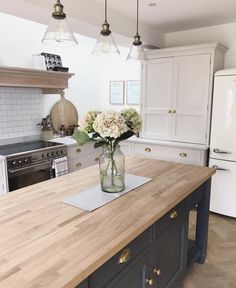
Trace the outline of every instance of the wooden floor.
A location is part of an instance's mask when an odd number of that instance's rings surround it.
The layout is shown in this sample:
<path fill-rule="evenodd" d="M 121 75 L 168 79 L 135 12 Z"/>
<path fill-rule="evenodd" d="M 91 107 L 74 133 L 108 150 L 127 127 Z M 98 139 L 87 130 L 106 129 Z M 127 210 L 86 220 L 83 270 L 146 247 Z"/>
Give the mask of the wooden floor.
<path fill-rule="evenodd" d="M 230 218 L 211 213 L 210 217 L 209 230 L 208 253 L 207 259 L 204 265 L 194 264 L 186 276 L 181 288 L 236 288 L 236 219 Z"/>

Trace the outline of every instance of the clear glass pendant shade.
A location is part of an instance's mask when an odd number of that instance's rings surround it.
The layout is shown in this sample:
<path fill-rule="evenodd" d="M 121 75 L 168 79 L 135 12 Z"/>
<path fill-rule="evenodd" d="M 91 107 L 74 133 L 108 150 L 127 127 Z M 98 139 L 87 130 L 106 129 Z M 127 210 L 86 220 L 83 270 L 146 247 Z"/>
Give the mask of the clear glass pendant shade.
<path fill-rule="evenodd" d="M 67 18 L 62 19 L 52 18 L 42 40 L 42 43 L 50 45 L 59 46 L 63 45 L 64 46 L 73 46 L 78 44 L 78 43 L 66 19 Z"/>
<path fill-rule="evenodd" d="M 100 35 L 95 46 L 93 51 L 92 52 L 93 55 L 102 56 L 115 56 L 120 55 L 120 52 L 111 34 L 109 35 L 104 35 L 100 34 Z"/>
<path fill-rule="evenodd" d="M 126 61 L 133 60 L 139 61 L 142 60 L 147 61 L 148 59 L 142 46 L 143 45 L 132 45 L 132 46 L 127 57 Z"/>

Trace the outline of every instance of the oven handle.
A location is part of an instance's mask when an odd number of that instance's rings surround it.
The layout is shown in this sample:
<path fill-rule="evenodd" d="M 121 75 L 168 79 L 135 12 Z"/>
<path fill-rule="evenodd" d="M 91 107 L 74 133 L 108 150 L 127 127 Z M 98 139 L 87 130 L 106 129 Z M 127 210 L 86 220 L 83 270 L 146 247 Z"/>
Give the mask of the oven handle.
<path fill-rule="evenodd" d="M 29 169 L 40 168 L 35 170 L 38 170 L 43 168 L 41 167 L 50 168 L 51 166 L 51 162 L 42 162 L 44 163 L 40 163 L 33 165 L 17 169 L 10 169 L 7 171 L 11 174 L 14 174 L 20 172 L 27 171 Z"/>

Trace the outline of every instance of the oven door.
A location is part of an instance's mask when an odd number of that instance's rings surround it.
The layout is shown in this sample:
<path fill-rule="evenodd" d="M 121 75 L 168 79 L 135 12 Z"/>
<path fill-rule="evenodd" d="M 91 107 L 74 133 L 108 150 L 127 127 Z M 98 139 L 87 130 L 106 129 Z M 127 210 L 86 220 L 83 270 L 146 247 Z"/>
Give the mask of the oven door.
<path fill-rule="evenodd" d="M 51 167 L 51 162 L 45 162 L 39 163 L 32 165 L 26 167 L 14 168 L 8 170 L 9 190 L 9 192 L 28 186 L 54 178 L 54 171 Z"/>

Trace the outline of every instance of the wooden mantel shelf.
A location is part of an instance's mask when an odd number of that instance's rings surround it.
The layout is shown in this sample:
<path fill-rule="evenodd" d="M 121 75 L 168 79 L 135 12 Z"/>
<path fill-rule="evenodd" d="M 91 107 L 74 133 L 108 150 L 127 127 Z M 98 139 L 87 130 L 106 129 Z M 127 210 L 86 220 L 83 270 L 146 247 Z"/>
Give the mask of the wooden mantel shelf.
<path fill-rule="evenodd" d="M 66 88 L 68 88 L 68 81 L 74 74 L 70 73 L 40 70 L 36 69 L 22 68 L 14 67 L 0 66 L 0 86 L 5 87 L 16 87 L 41 88 L 44 94 L 55 94 L 60 93 Z"/>

